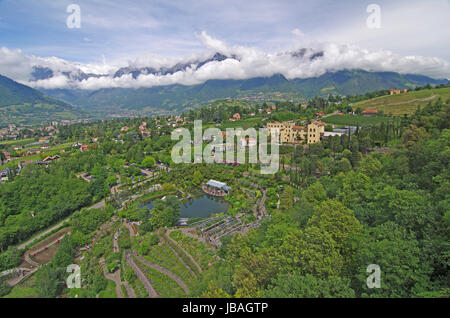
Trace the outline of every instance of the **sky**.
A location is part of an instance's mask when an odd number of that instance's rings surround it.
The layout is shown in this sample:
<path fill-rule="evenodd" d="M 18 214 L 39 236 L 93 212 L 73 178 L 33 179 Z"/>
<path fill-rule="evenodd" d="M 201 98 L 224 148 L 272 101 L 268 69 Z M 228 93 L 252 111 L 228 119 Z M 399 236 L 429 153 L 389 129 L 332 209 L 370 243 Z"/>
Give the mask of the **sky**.
<path fill-rule="evenodd" d="M 356 67 L 371 70 L 422 74 L 437 78 L 450 78 L 450 5 L 448 0 L 373 0 L 369 1 L 353 0 L 245 0 L 210 1 L 202 0 L 160 1 L 142 0 L 0 0 L 0 73 L 33 86 L 48 88 L 72 86 L 88 89 L 113 86 L 128 87 L 163 85 L 175 83 L 194 84 L 213 78 L 248 78 L 252 76 L 269 76 L 277 72 L 289 78 L 318 76 L 327 71 Z M 226 55 L 239 54 L 241 61 L 227 60 L 213 65 L 199 73 L 194 71 L 162 78 L 144 77 L 134 80 L 127 77 L 117 81 L 110 78 L 96 79 L 83 83 L 62 78 L 61 71 L 75 69 L 98 74 L 111 74 L 119 67 L 134 65 L 168 65 L 210 55 L 217 51 Z M 290 60 L 283 53 L 308 48 L 325 52 L 324 58 L 314 62 Z M 34 65 L 44 65 L 54 70 L 55 78 L 35 83 L 30 83 L 30 74 Z M 80 28 L 69 28 L 66 21 L 72 13 L 67 10 L 72 3 L 80 7 Z M 368 19 L 374 16 L 374 11 L 367 10 L 372 3 L 379 7 L 379 28 L 369 27 Z"/>

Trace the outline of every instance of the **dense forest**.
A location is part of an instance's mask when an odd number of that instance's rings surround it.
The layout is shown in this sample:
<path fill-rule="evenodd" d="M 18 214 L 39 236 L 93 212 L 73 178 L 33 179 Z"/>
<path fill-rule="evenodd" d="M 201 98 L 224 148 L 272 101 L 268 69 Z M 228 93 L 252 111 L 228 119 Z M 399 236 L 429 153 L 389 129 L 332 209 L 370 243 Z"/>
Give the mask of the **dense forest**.
<path fill-rule="evenodd" d="M 220 252 L 223 262 L 219 262 L 206 273 L 196 291 L 197 296 L 220 297 L 405 297 L 448 296 L 449 272 L 450 184 L 449 179 L 450 101 L 444 103 L 440 100 L 418 111 L 408 119 L 408 126 L 392 153 L 375 153 L 353 160 L 349 149 L 348 171 L 316 178 L 306 178 L 310 181 L 301 184 L 301 199 L 294 204 L 292 208 L 274 213 L 271 219 L 255 231 L 245 235 L 235 235 L 225 243 Z M 367 268 L 372 263 L 381 267 L 383 289 L 370 289 L 366 287 Z"/>
<path fill-rule="evenodd" d="M 98 167 L 104 160 L 100 153 L 96 152 L 81 153 L 76 151 L 72 156 L 67 155 L 60 161 L 46 168 L 31 164 L 24 167 L 19 175 L 14 178 L 14 182 L 2 184 L 0 194 L 0 248 L 4 250 L 9 246 L 25 240 L 35 233 L 50 226 L 59 220 L 105 196 L 109 191 L 103 169 Z M 75 172 L 92 171 L 97 176 L 96 180 L 88 184 L 75 176 Z"/>

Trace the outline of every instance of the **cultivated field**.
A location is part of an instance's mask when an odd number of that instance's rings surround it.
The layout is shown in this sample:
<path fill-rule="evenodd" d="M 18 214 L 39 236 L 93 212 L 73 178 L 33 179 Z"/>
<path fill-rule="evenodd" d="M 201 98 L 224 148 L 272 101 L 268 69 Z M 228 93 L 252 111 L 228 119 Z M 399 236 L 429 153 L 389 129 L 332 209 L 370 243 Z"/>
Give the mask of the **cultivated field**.
<path fill-rule="evenodd" d="M 411 91 L 407 93 L 396 95 L 383 96 L 360 102 L 354 104 L 353 107 L 355 109 L 359 107 L 365 110 L 382 110 L 386 114 L 398 115 L 411 114 L 420 106 L 422 108 L 431 101 L 435 102 L 440 96 L 444 102 L 450 97 L 450 88 L 440 88 L 438 89 L 428 89 L 417 91 Z"/>

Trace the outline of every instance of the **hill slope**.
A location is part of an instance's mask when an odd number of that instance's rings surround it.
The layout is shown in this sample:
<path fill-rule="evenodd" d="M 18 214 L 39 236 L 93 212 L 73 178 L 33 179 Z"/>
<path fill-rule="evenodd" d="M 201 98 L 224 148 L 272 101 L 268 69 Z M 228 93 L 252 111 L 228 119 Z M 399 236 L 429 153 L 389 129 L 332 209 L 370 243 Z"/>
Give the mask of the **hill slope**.
<path fill-rule="evenodd" d="M 37 124 L 43 122 L 47 122 L 51 120 L 74 119 L 81 117 L 86 117 L 85 113 L 72 107 L 66 103 L 49 97 L 39 91 L 16 82 L 4 76 L 0 75 L 0 127 L 10 123 Z"/>
<path fill-rule="evenodd" d="M 364 110 L 381 110 L 386 114 L 401 115 L 414 113 L 419 106 L 422 108 L 430 102 L 440 98 L 444 101 L 450 98 L 450 87 L 445 88 L 433 89 L 427 89 L 416 91 L 412 91 L 396 95 L 383 96 L 359 102 L 354 104 L 353 107 L 355 109 L 359 107 Z"/>
<path fill-rule="evenodd" d="M 425 76 L 405 75 L 389 72 L 370 72 L 359 70 L 345 70 L 332 73 L 327 73 L 319 77 L 313 78 L 288 80 L 281 75 L 276 75 L 266 78 L 255 78 L 244 80 L 210 80 L 202 84 L 190 86 L 175 85 L 133 89 L 127 88 L 112 88 L 89 91 L 65 89 L 43 90 L 46 94 L 65 101 L 83 109 L 104 114 L 131 112 L 138 112 L 142 114 L 153 114 L 164 111 L 181 111 L 207 104 L 215 100 L 229 97 L 233 98 L 277 93 L 275 92 L 288 93 L 292 96 L 301 97 L 310 97 L 331 94 L 354 95 L 382 89 L 397 88 L 413 88 L 417 86 L 422 86 L 428 83 L 433 84 L 447 83 L 447 80 L 436 80 Z"/>

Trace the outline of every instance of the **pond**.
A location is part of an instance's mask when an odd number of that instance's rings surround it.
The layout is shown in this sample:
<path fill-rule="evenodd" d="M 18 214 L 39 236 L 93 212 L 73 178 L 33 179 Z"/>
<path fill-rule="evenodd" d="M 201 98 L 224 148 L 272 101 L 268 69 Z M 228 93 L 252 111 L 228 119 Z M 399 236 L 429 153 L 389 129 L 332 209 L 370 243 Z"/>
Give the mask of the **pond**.
<path fill-rule="evenodd" d="M 190 199 L 186 202 L 182 202 L 180 212 L 180 218 L 187 218 L 208 217 L 213 214 L 223 212 L 227 212 L 229 207 L 227 202 L 222 199 L 207 195 L 201 195 L 203 196 L 195 197 Z M 147 202 L 142 205 L 147 207 L 151 210 L 153 208 L 153 204 L 152 200 Z"/>

